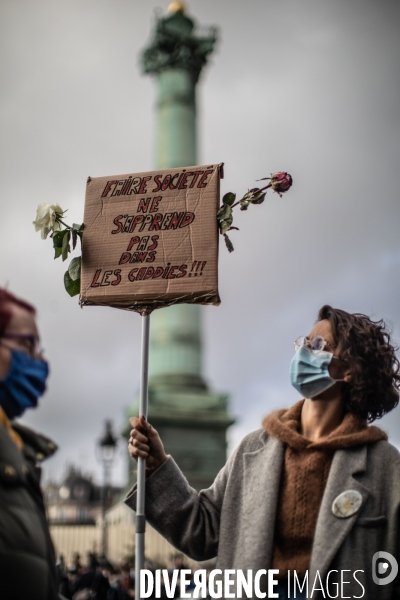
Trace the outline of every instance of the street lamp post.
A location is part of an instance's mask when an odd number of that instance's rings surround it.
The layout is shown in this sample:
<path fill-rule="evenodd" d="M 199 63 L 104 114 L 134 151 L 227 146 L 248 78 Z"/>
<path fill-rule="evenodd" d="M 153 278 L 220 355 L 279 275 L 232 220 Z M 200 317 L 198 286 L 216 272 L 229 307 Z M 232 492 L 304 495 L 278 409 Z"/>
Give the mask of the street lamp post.
<path fill-rule="evenodd" d="M 113 434 L 111 421 L 107 420 L 105 422 L 105 430 L 103 435 L 98 442 L 99 454 L 103 467 L 103 478 L 101 514 L 101 525 L 102 529 L 101 536 L 101 551 L 103 556 L 106 557 L 107 549 L 107 538 L 106 509 L 107 493 L 110 483 L 110 479 L 112 463 L 114 459 L 117 446 L 117 440 Z"/>

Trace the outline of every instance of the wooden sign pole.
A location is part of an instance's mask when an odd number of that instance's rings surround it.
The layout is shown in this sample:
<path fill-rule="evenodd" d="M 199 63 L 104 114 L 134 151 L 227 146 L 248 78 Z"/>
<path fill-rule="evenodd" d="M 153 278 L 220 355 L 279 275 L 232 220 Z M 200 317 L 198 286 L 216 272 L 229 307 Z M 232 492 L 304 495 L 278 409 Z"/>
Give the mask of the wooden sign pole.
<path fill-rule="evenodd" d="M 137 504 L 135 522 L 135 599 L 141 600 L 140 583 L 140 575 L 141 571 L 144 567 L 145 531 L 145 476 L 146 462 L 144 458 L 138 458 L 137 483 Z M 141 368 L 140 397 L 140 405 L 139 416 L 143 415 L 147 421 L 148 415 L 148 377 L 149 355 L 149 345 L 150 315 L 142 316 Z"/>

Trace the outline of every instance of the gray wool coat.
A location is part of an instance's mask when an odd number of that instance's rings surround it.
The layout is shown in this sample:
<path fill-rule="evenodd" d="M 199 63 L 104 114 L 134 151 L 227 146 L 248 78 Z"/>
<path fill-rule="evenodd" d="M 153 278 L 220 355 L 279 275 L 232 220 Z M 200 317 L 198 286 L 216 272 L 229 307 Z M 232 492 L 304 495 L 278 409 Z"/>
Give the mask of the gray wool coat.
<path fill-rule="evenodd" d="M 271 568 L 275 518 L 285 445 L 262 429 L 247 435 L 220 472 L 210 488 L 199 493 L 192 489 L 171 456 L 146 482 L 146 520 L 178 549 L 195 560 L 201 561 L 217 557 L 217 569 L 259 570 Z M 310 597 L 317 599 L 326 597 L 353 598 L 361 597 L 370 600 L 400 600 L 400 575 L 393 582 L 382 586 L 374 583 L 372 575 L 372 562 L 374 554 L 379 551 L 389 552 L 400 564 L 400 453 L 385 440 L 335 452 L 318 516 L 308 575 Z M 337 518 L 332 511 L 332 504 L 336 497 L 346 490 L 357 490 L 362 496 L 362 505 L 358 512 L 347 518 Z M 134 510 L 136 506 L 136 490 L 134 486 L 124 501 Z M 317 575 L 321 578 L 324 592 L 316 590 L 321 588 Z M 329 576 L 327 593 L 326 577 L 329 571 L 334 571 Z M 312 586 L 315 581 L 315 591 L 311 597 Z"/>

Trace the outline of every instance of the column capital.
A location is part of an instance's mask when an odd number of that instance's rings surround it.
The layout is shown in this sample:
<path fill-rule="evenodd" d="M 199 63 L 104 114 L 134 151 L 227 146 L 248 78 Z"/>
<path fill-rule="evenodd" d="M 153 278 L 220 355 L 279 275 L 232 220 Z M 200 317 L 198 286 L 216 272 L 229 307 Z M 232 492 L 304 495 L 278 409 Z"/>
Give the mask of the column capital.
<path fill-rule="evenodd" d="M 195 33 L 195 25 L 193 20 L 185 14 L 184 9 L 180 2 L 171 3 L 172 11 L 166 16 L 157 18 L 155 30 L 149 44 L 141 54 L 141 66 L 144 73 L 149 74 L 158 74 L 169 69 L 184 69 L 189 72 L 196 84 L 202 69 L 213 50 L 217 39 L 217 29 L 214 27 L 204 28 L 200 34 Z"/>

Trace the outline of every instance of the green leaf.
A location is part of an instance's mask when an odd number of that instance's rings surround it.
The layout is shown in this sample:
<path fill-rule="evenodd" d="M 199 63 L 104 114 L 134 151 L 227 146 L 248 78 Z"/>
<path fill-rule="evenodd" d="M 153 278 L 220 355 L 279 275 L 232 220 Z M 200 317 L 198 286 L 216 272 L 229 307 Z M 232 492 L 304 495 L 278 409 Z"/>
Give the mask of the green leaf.
<path fill-rule="evenodd" d="M 228 217 L 220 221 L 220 230 L 222 235 L 223 235 L 229 230 L 231 226 L 233 221 L 233 216 L 231 210 L 229 206 L 230 212 L 230 213 Z"/>
<path fill-rule="evenodd" d="M 62 255 L 62 249 L 63 241 L 64 237 L 67 232 L 66 230 L 61 230 L 63 231 L 58 231 L 53 233 L 52 237 L 53 241 L 53 247 L 55 251 L 55 253 L 54 260 Z"/>
<path fill-rule="evenodd" d="M 65 230 L 66 232 L 63 238 L 62 243 L 62 257 L 63 261 L 65 261 L 67 257 L 69 252 L 71 251 L 69 243 L 70 242 L 71 232 L 70 230 Z"/>
<path fill-rule="evenodd" d="M 81 257 L 74 257 L 68 267 L 68 272 L 71 279 L 73 281 L 80 279 L 81 269 Z"/>
<path fill-rule="evenodd" d="M 73 223 L 72 228 L 73 229 L 77 231 L 77 232 L 79 231 L 83 231 L 84 226 L 83 222 L 82 224 Z"/>
<path fill-rule="evenodd" d="M 66 271 L 64 275 L 64 285 L 66 290 L 71 297 L 72 297 L 79 294 L 80 292 L 80 279 L 75 280 L 75 281 L 71 279 L 71 278 L 68 271 Z"/>
<path fill-rule="evenodd" d="M 67 232 L 67 230 L 61 230 L 63 231 L 58 231 L 53 233 L 52 237 L 53 241 L 53 247 L 55 248 L 59 247 L 61 249 L 64 236 Z"/>
<path fill-rule="evenodd" d="M 230 206 L 234 203 L 236 198 L 236 194 L 231 192 L 229 192 L 223 196 L 223 204 L 226 204 Z"/>
<path fill-rule="evenodd" d="M 223 204 L 222 208 L 221 206 L 217 213 L 217 218 L 221 220 L 223 220 L 230 217 L 232 213 L 232 211 L 231 207 L 227 204 Z"/>
<path fill-rule="evenodd" d="M 225 234 L 224 236 L 226 245 L 229 252 L 231 253 L 234 249 L 233 245 L 229 237 Z"/>
<path fill-rule="evenodd" d="M 242 200 L 247 200 L 251 202 L 258 192 L 260 192 L 260 188 L 252 188 L 243 196 Z"/>
<path fill-rule="evenodd" d="M 249 203 L 257 204 L 261 204 L 264 201 L 266 193 L 259 188 L 254 188 L 250 190 L 243 196 L 242 201 L 240 202 L 245 201 Z M 245 210 L 245 207 L 244 209 L 241 210 Z"/>
<path fill-rule="evenodd" d="M 77 243 L 77 239 L 78 235 L 76 231 L 74 230 L 72 230 L 72 245 L 73 251 L 75 248 Z"/>
<path fill-rule="evenodd" d="M 226 207 L 225 213 L 222 214 L 226 214 L 226 217 L 221 219 L 219 222 L 219 228 L 223 236 L 230 229 L 232 224 L 233 218 L 232 210 L 230 206 L 228 204 L 224 204 L 222 208 Z"/>
<path fill-rule="evenodd" d="M 251 203 L 254 204 L 260 204 L 264 201 L 266 194 L 267 193 L 260 190 L 257 191 L 256 190 L 250 200 Z"/>

